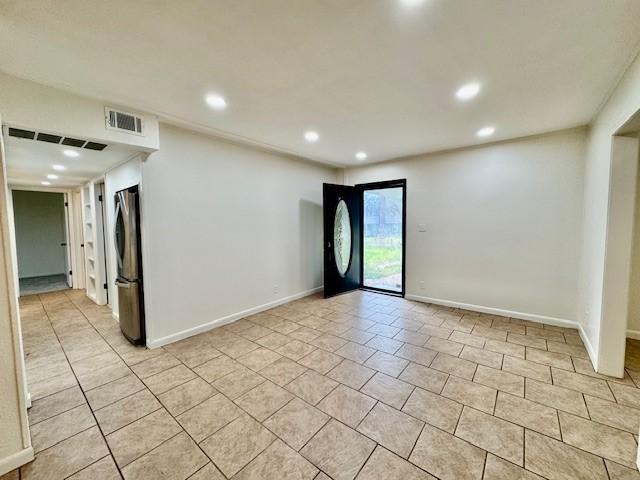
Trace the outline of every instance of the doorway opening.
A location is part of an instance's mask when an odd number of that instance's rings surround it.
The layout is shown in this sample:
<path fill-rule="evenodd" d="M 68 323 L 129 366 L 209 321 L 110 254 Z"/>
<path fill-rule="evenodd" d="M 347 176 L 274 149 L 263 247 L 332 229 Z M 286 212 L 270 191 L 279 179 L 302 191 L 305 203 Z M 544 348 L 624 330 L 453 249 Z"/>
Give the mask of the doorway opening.
<path fill-rule="evenodd" d="M 406 179 L 348 186 L 328 184 L 323 184 L 324 232 L 324 267 L 325 277 L 324 288 L 325 298 L 359 288 L 394 295 L 405 296 L 406 194 Z"/>
<path fill-rule="evenodd" d="M 404 295 L 404 251 L 405 237 L 404 219 L 406 182 L 384 182 L 373 184 L 362 185 L 363 215 L 362 270 L 362 287 L 375 290 L 400 294 Z"/>
<path fill-rule="evenodd" d="M 598 322 L 597 338 L 590 338 L 584 335 L 585 345 L 593 362 L 595 371 L 602 374 L 622 378 L 625 374 L 625 365 L 634 369 L 640 366 L 640 346 L 636 341 L 640 336 L 640 303 L 637 299 L 640 295 L 640 211 L 640 111 L 638 111 L 616 130 L 611 138 L 609 188 L 607 206 L 606 241 L 603 254 L 604 264 L 599 318 L 593 319 Z"/>
<path fill-rule="evenodd" d="M 72 275 L 67 206 L 66 193 L 23 190 L 12 190 L 13 215 L 14 219 L 20 295 L 37 294 L 67 289 L 72 287 Z"/>

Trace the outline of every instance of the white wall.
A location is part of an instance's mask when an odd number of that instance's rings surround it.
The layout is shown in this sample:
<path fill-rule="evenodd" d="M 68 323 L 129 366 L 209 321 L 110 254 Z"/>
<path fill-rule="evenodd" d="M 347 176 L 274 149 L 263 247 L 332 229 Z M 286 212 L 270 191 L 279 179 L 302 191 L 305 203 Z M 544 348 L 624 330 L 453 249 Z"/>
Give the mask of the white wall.
<path fill-rule="evenodd" d="M 150 155 L 142 166 L 143 195 L 142 199 L 145 299 L 147 311 L 147 342 L 152 346 L 172 341 L 222 321 L 227 317 L 309 291 L 322 285 L 322 182 L 337 182 L 337 173 L 334 169 L 277 154 L 237 145 L 167 125 L 161 124 L 162 149 Z"/>
<path fill-rule="evenodd" d="M 109 302 L 115 317 L 118 318 L 118 293 L 114 283 L 117 275 L 116 256 L 113 236 L 115 221 L 114 215 L 115 209 L 114 194 L 118 191 L 141 183 L 141 174 L 142 156 L 138 156 L 133 159 L 107 172 L 104 179 L 105 191 L 105 202 L 106 215 L 105 226 L 106 230 L 105 234 L 106 242 L 108 290 Z"/>
<path fill-rule="evenodd" d="M 586 133 L 582 128 L 479 147 L 423 156 L 346 170 L 345 183 L 352 184 L 407 178 L 407 295 L 442 303 L 465 304 L 528 318 L 559 323 L 575 321 L 576 314 L 583 185 L 583 158 Z M 428 231 L 420 233 L 417 226 L 425 223 Z"/>
<path fill-rule="evenodd" d="M 145 135 L 141 136 L 106 129 L 104 106 L 119 107 L 112 104 L 84 97 L 15 77 L 0 72 L 0 112 L 2 112 L 4 124 L 17 127 L 53 133 L 72 135 L 78 138 L 135 146 L 147 150 L 157 149 L 159 144 L 158 133 L 158 119 L 153 115 L 136 112 L 143 116 Z"/>
<path fill-rule="evenodd" d="M 581 266 L 580 304 L 578 316 L 584 339 L 596 368 L 599 372 L 612 375 L 620 375 L 622 368 L 618 354 L 609 350 L 601 351 L 600 345 L 607 332 L 603 327 L 606 323 L 603 305 L 606 252 L 612 157 L 612 137 L 619 128 L 640 109 L 640 59 L 636 58 L 629 68 L 593 123 L 589 132 L 585 165 L 585 192 L 584 196 L 583 251 Z"/>
<path fill-rule="evenodd" d="M 26 278 L 46 275 L 63 274 L 67 271 L 65 248 L 60 245 L 67 240 L 65 230 L 64 194 L 58 193 L 12 190 L 18 265 L 18 273 L 20 278 Z"/>

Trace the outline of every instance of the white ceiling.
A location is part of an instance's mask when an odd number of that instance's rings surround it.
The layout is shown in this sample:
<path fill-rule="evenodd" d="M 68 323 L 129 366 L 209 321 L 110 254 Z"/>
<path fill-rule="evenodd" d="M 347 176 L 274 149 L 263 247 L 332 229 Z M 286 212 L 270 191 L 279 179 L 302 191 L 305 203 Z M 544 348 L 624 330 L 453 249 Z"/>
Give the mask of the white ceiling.
<path fill-rule="evenodd" d="M 370 155 L 367 162 L 481 143 L 474 132 L 485 125 L 495 125 L 496 133 L 487 142 L 588 124 L 638 49 L 640 38 L 640 0 L 428 0 L 409 9 L 402 0 L 188 0 L 177 2 L 105 0 L 0 0 L 0 64 L 7 73 L 155 113 L 229 136 L 236 136 L 313 159 L 341 164 L 355 164 L 354 153 L 362 149 Z M 461 105 L 453 95 L 458 86 L 471 80 L 483 83 L 478 98 Z M 227 97 L 228 110 L 218 113 L 205 105 L 204 96 L 214 91 Z M 315 145 L 304 142 L 303 131 L 317 129 L 321 138 Z"/>
<path fill-rule="evenodd" d="M 7 167 L 8 184 L 12 186 L 31 186 L 42 187 L 41 182 L 46 180 L 51 183 L 50 188 L 65 188 L 81 185 L 133 157 L 137 152 L 132 149 L 117 145 L 110 145 L 102 151 L 97 151 L 54 144 L 4 135 L 5 152 Z M 62 153 L 66 148 L 80 153 L 77 158 L 68 158 Z M 66 171 L 55 171 L 52 165 L 61 165 L 66 167 Z M 53 174 L 58 175 L 59 179 L 47 179 L 46 174 Z"/>

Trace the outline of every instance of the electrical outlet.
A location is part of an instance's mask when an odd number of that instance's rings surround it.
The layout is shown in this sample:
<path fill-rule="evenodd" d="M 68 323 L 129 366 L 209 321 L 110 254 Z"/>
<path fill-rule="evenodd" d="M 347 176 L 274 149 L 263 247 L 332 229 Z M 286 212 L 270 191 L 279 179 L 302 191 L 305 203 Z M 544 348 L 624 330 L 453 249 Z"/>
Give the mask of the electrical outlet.
<path fill-rule="evenodd" d="M 279 292 L 279 284 L 278 286 L 277 284 L 273 286 L 273 293 L 276 294 Z"/>
<path fill-rule="evenodd" d="M 419 285 L 420 290 L 425 290 L 425 282 L 420 280 Z"/>
<path fill-rule="evenodd" d="M 427 230 L 427 225 L 422 223 L 418 225 L 418 231 L 421 232 L 426 232 Z"/>

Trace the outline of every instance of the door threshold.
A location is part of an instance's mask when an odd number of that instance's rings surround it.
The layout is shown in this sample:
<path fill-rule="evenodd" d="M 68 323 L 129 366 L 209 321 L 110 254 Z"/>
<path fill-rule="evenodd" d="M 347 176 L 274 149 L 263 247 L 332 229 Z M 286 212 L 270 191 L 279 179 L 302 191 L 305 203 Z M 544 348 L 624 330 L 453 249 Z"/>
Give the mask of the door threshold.
<path fill-rule="evenodd" d="M 404 298 L 405 294 L 402 292 L 395 292 L 387 290 L 380 289 L 373 287 L 360 286 L 358 290 L 369 291 L 375 293 L 397 297 Z"/>

